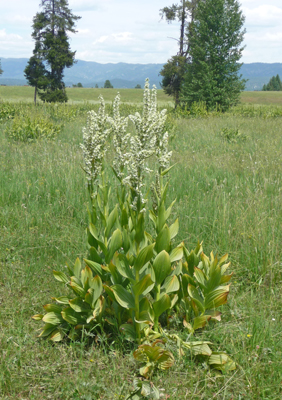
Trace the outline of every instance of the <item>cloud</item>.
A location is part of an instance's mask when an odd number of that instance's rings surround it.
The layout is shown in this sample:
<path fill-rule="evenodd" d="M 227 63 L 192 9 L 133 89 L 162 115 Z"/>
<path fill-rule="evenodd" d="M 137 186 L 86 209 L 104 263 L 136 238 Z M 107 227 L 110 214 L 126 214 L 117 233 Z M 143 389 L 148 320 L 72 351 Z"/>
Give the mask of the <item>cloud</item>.
<path fill-rule="evenodd" d="M 248 26 L 264 28 L 262 27 L 269 27 L 273 28 L 275 26 L 280 26 L 282 18 L 282 8 L 277 7 L 272 5 L 267 5 L 265 4 L 252 9 L 244 7 L 243 6 L 242 11 L 246 18 L 246 23 Z"/>
<path fill-rule="evenodd" d="M 20 35 L 16 34 L 8 34 L 6 33 L 6 29 L 2 29 L 1 31 L 0 29 L 0 40 L 1 40 L 0 44 L 5 43 L 17 41 L 22 39 L 22 37 Z"/>

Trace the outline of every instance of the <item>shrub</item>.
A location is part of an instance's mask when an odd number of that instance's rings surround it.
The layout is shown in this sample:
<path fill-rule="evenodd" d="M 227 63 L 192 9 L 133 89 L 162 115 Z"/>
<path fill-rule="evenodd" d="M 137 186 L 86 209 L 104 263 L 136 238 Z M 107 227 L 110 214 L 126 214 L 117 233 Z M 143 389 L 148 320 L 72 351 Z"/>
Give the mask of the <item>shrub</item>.
<path fill-rule="evenodd" d="M 9 138 L 16 141 L 29 142 L 40 139 L 52 140 L 60 133 L 62 126 L 55 124 L 47 118 L 43 116 L 37 115 L 33 116 L 27 115 L 19 115 L 14 118 L 11 125 L 7 126 L 5 132 L 8 137 Z"/>

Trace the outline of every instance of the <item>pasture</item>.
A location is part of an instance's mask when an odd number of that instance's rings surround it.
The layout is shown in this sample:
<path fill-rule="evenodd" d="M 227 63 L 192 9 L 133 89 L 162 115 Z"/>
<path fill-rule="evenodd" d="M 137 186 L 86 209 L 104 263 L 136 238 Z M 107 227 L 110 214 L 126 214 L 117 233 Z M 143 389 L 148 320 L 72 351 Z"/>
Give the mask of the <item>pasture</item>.
<path fill-rule="evenodd" d="M 220 255 L 228 253 L 232 264 L 229 271 L 234 271 L 228 303 L 222 307 L 223 316 L 222 321 L 196 332 L 196 339 L 212 341 L 214 350 L 226 351 L 237 364 L 237 370 L 222 374 L 209 370 L 204 362 L 189 356 L 175 357 L 175 365 L 168 371 L 158 371 L 153 379 L 155 385 L 163 390 L 163 399 L 278 400 L 282 398 L 282 342 L 281 338 L 282 292 L 282 258 L 281 254 L 282 232 L 282 94 L 267 92 L 242 92 L 242 104 L 224 115 L 215 114 L 187 117 L 173 113 L 171 100 L 160 90 L 158 97 L 160 108 L 169 107 L 170 145 L 176 165 L 170 173 L 170 184 L 168 203 L 177 198 L 171 219 L 180 218 L 180 229 L 175 242 L 184 241 L 189 250 L 194 248 L 199 240 L 203 242 L 206 255 L 212 250 Z M 133 347 L 117 337 L 96 336 L 93 340 L 74 341 L 55 344 L 37 338 L 38 323 L 32 320 L 31 316 L 42 311 L 42 306 L 50 302 L 50 297 L 58 295 L 60 290 L 58 283 L 53 279 L 52 270 L 64 271 L 66 262 L 72 264 L 77 257 L 84 258 L 86 250 L 87 205 L 88 201 L 81 148 L 82 128 L 86 122 L 86 111 L 95 106 L 100 92 L 108 103 L 112 103 L 117 89 L 68 89 L 70 105 L 46 108 L 41 105 L 35 110 L 32 104 L 34 89 L 27 87 L 0 87 L 0 107 L 22 108 L 22 113 L 42 113 L 55 123 L 62 124 L 62 130 L 53 141 L 22 142 L 10 140 L 7 135 L 14 117 L 4 118 L 0 123 L 0 338 L 1 347 L 0 368 L 0 398 L 30 400 L 122 400 L 129 393 L 134 375 L 138 373 L 138 367 L 132 356 Z M 143 91 L 138 89 L 119 90 L 122 101 L 126 103 L 124 111 L 134 113 L 142 99 Z M 233 132 L 232 140 L 228 140 L 224 132 Z"/>

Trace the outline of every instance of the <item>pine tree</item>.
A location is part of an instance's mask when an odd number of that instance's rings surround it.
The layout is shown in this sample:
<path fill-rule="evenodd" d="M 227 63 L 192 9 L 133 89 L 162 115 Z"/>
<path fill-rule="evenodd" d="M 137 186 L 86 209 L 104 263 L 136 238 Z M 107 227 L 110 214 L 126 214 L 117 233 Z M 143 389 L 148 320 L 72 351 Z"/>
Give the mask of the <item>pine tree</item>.
<path fill-rule="evenodd" d="M 164 66 L 160 73 L 163 78 L 162 81 L 162 86 L 166 94 L 170 95 L 174 98 L 176 107 L 179 103 L 179 95 L 183 82 L 186 62 L 189 55 L 189 43 L 187 35 L 185 35 L 185 31 L 188 30 L 190 25 L 193 20 L 196 7 L 200 0 L 180 0 L 180 4 L 171 4 L 173 6 L 165 7 L 159 11 L 162 18 L 165 18 L 168 23 L 178 20 L 180 23 L 180 36 L 177 40 L 179 48 L 177 55 L 172 56 Z"/>
<path fill-rule="evenodd" d="M 263 86 L 262 90 L 265 91 L 282 91 L 282 83 L 280 79 L 280 77 L 277 73 L 277 76 L 273 76 L 270 80 L 268 84 Z"/>
<path fill-rule="evenodd" d="M 35 94 L 38 89 L 39 96 L 43 101 L 52 102 L 67 102 L 67 97 L 63 80 L 63 72 L 65 67 L 70 68 L 74 63 L 75 52 L 70 51 L 68 39 L 68 32 L 75 33 L 75 23 L 80 17 L 73 15 L 71 11 L 68 7 L 68 0 L 41 0 L 41 6 L 44 10 L 36 14 L 33 20 L 33 29 L 32 36 L 35 41 L 35 48 L 32 56 L 25 70 L 25 75 L 30 84 L 35 87 Z"/>
<path fill-rule="evenodd" d="M 3 72 L 1 64 L 1 58 L 0 60 L 0 74 L 1 76 Z"/>
<path fill-rule="evenodd" d="M 239 3 L 235 0 L 206 0 L 199 3 L 195 12 L 194 20 L 191 24 L 188 34 L 188 38 L 190 45 L 190 54 L 191 58 L 186 68 L 185 81 L 182 89 L 181 98 L 182 102 L 189 106 L 194 102 L 205 102 L 208 109 L 212 109 L 218 106 L 224 111 L 238 102 L 240 93 L 245 88 L 245 82 L 238 73 L 242 64 L 239 63 L 242 53 L 243 47 L 240 47 L 242 42 L 245 31 L 243 30 L 244 18 L 240 9 Z"/>

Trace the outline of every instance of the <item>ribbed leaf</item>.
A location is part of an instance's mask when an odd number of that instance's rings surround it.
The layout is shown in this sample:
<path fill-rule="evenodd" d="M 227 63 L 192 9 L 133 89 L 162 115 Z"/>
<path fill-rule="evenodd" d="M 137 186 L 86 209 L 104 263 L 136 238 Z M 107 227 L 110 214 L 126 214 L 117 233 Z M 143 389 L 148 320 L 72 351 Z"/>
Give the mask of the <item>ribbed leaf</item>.
<path fill-rule="evenodd" d="M 171 263 L 181 260 L 183 257 L 183 244 L 180 245 L 172 250 L 170 253 L 170 259 Z"/>
<path fill-rule="evenodd" d="M 62 317 L 60 313 L 50 312 L 46 313 L 42 319 L 44 322 L 53 325 L 59 325 L 62 321 Z"/>
<path fill-rule="evenodd" d="M 204 312 L 205 310 L 204 302 L 203 300 L 199 294 L 197 290 L 193 285 L 189 284 L 188 285 L 188 291 L 189 295 L 193 300 L 197 306 L 200 310 L 200 311 Z"/>
<path fill-rule="evenodd" d="M 178 234 L 179 228 L 179 221 L 177 218 L 176 221 L 169 227 L 170 237 L 172 239 Z"/>
<path fill-rule="evenodd" d="M 132 340 L 135 341 L 136 339 L 136 333 L 133 325 L 129 324 L 122 324 L 119 328 L 119 329 L 125 336 L 128 340 Z"/>
<path fill-rule="evenodd" d="M 151 278 L 151 274 L 147 274 L 138 282 L 134 284 L 132 288 L 135 295 L 136 296 L 140 296 L 141 294 L 145 295 L 149 293 L 153 288 L 154 287 L 154 283 Z"/>
<path fill-rule="evenodd" d="M 124 308 L 128 309 L 130 308 L 134 309 L 135 307 L 134 297 L 133 297 L 131 293 L 130 293 L 122 286 L 118 284 L 112 286 L 111 289 L 114 293 L 116 301 Z"/>
<path fill-rule="evenodd" d="M 134 263 L 134 267 L 136 271 L 140 271 L 140 270 L 146 263 L 150 261 L 153 256 L 153 251 L 155 244 L 151 244 L 143 248 L 139 253 Z"/>
<path fill-rule="evenodd" d="M 70 279 L 62 272 L 53 271 L 53 274 L 56 280 L 65 284 L 69 283 Z"/>
<path fill-rule="evenodd" d="M 167 294 L 163 294 L 159 300 L 154 302 L 153 305 L 154 313 L 157 318 L 164 312 L 171 307 L 171 302 L 170 298 Z"/>
<path fill-rule="evenodd" d="M 225 304 L 227 301 L 227 297 L 229 293 L 229 288 L 230 284 L 225 286 L 221 286 L 217 288 L 210 293 L 206 295 L 205 300 L 205 308 L 207 309 L 211 309 L 219 307 L 221 305 Z"/>
<path fill-rule="evenodd" d="M 171 264 L 169 255 L 164 249 L 162 252 L 158 254 L 153 263 L 153 267 L 155 274 L 156 284 L 162 284 L 162 283 L 167 276 L 171 273 Z"/>
<path fill-rule="evenodd" d="M 179 283 L 179 281 L 176 275 L 171 275 L 173 276 L 168 276 L 165 280 L 163 284 L 161 289 L 167 294 L 178 291 L 180 286 Z"/>
<path fill-rule="evenodd" d="M 109 238 L 109 237 L 111 230 L 113 227 L 118 216 L 118 212 L 117 207 L 116 205 L 115 207 L 112 211 L 107 219 L 107 225 L 105 231 L 105 237 Z"/>
<path fill-rule="evenodd" d="M 159 253 L 164 250 L 167 252 L 171 251 L 170 250 L 170 241 L 171 241 L 169 229 L 167 225 L 165 224 L 161 231 L 158 235 L 156 239 L 156 248 L 157 253 Z"/>
<path fill-rule="evenodd" d="M 97 274 L 102 277 L 103 275 L 103 270 L 100 264 L 96 262 L 90 260 L 84 259 L 85 263 L 91 268 L 95 275 Z"/>

